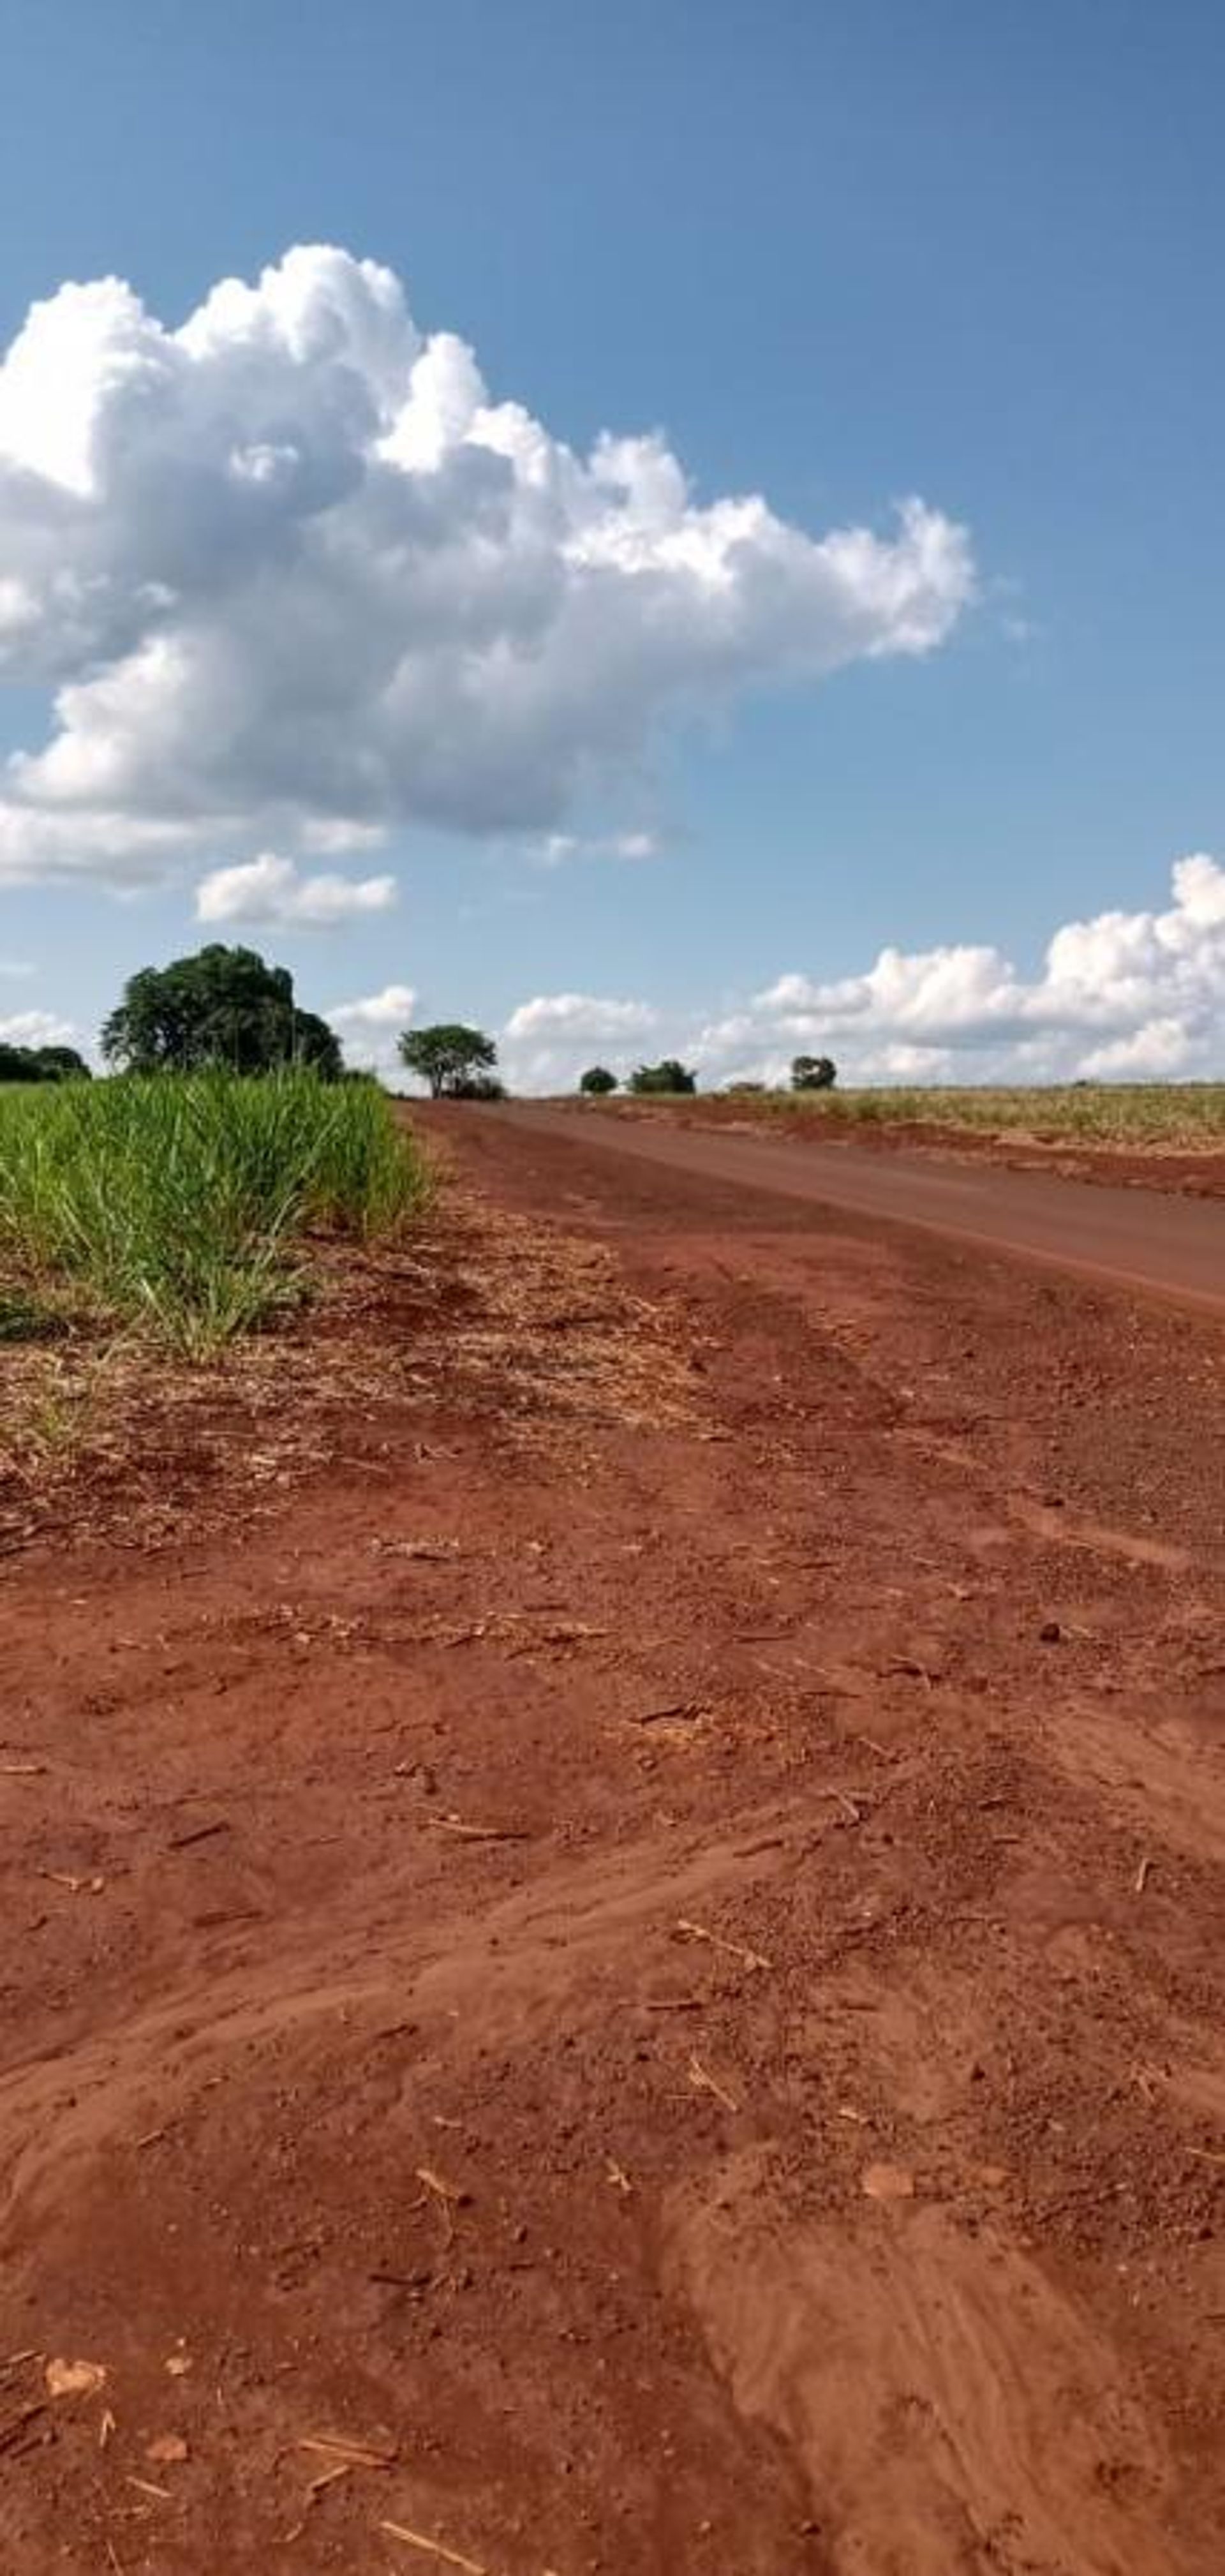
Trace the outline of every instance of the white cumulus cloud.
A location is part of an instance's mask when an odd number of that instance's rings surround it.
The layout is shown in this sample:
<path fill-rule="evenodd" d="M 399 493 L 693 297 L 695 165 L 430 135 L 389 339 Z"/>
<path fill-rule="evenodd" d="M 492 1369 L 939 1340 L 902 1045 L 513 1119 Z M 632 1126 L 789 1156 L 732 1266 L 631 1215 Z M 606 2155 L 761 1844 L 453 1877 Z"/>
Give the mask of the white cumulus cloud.
<path fill-rule="evenodd" d="M 72 1043 L 76 1038 L 76 1030 L 71 1022 L 48 1010 L 36 1008 L 0 1018 L 0 1041 L 14 1045 L 32 1047 Z"/>
<path fill-rule="evenodd" d="M 993 946 L 951 944 L 910 952 L 887 946 L 863 973 L 824 980 L 794 969 L 719 1014 L 696 1019 L 642 1002 L 601 1003 L 580 995 L 540 996 L 518 1007 L 507 1023 L 512 1075 L 528 1088 L 570 1088 L 583 1065 L 578 1041 L 600 1034 L 615 1042 L 650 1027 L 655 1053 L 674 1053 L 698 1068 L 706 1086 L 737 1078 L 782 1082 L 797 1052 L 831 1052 L 845 1081 L 912 1082 L 1225 1077 L 1225 865 L 1201 852 L 1174 864 L 1168 905 L 1157 910 L 1111 910 L 1057 927 L 1031 976 Z M 612 1068 L 623 1073 L 632 1060 L 622 1045 Z"/>
<path fill-rule="evenodd" d="M 245 924 L 322 929 L 393 907 L 398 897 L 395 878 L 385 875 L 354 881 L 334 873 L 302 874 L 292 859 L 265 852 L 250 861 L 215 870 L 201 880 L 196 893 L 196 918 L 207 925 Z"/>
<path fill-rule="evenodd" d="M 324 1015 L 328 1021 L 344 1029 L 384 1031 L 390 1029 L 399 1032 L 406 1028 L 412 1019 L 416 1001 L 416 991 L 404 985 L 390 984 L 379 993 L 330 1006 Z"/>
<path fill-rule="evenodd" d="M 1103 1033 L 1088 1070 L 1121 1071 L 1150 1057 L 1159 1072 L 1220 1049 L 1225 992 L 1225 868 L 1205 853 L 1178 860 L 1171 873 L 1171 903 L 1163 911 L 1109 911 L 1058 927 L 1047 945 L 1040 973 L 1029 978 L 992 946 L 945 946 L 909 954 L 886 947 L 866 974 L 825 982 L 787 973 L 755 998 L 753 1024 L 802 1042 L 819 1035 L 908 1040 L 922 1046 L 974 1049 L 1040 1039 L 1073 1043 L 1092 1033 Z M 1144 1032 L 1146 1045 L 1139 1055 L 1110 1049 L 1134 1050 Z"/>
<path fill-rule="evenodd" d="M 643 1001 L 604 998 L 576 993 L 564 993 L 548 996 L 538 996 L 518 1006 L 507 1021 L 505 1035 L 511 1042 L 557 1036 L 612 1039 L 650 1030 L 659 1014 Z"/>
<path fill-rule="evenodd" d="M 178 328 L 165 326 L 120 279 L 68 285 L 31 309 L 0 368 L 0 679 L 52 693 L 49 738 L 12 754 L 0 775 L 0 876 L 87 875 L 124 883 L 158 877 L 203 849 L 339 850 L 411 820 L 474 832 L 559 833 L 581 793 L 648 749 L 657 725 L 771 681 L 815 681 L 853 661 L 929 653 L 946 638 L 974 591 L 966 532 L 919 500 L 906 501 L 885 533 L 854 526 L 814 535 L 779 518 L 759 494 L 699 501 L 661 436 L 601 436 L 581 455 L 516 403 L 491 398 L 472 351 L 447 331 L 423 337 L 390 270 L 333 247 L 296 247 L 254 284 L 224 280 Z"/>

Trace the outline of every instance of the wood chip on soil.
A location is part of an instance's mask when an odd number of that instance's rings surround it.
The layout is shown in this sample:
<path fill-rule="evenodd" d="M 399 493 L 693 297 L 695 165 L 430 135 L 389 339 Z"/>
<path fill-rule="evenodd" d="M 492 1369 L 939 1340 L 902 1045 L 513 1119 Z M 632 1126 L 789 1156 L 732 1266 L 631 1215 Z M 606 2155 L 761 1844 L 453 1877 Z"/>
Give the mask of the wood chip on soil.
<path fill-rule="evenodd" d="M 429 1819 L 440 1829 L 465 1840 L 487 1843 L 528 1841 L 531 1837 L 526 1829 L 488 1826 L 466 1822 L 453 1815 Z"/>
<path fill-rule="evenodd" d="M 713 1931 L 687 1918 L 678 1918 L 675 1928 L 682 1937 L 703 1942 L 736 1959 L 752 1970 L 768 1970 L 772 1964 L 765 1955 L 753 1948 L 733 1942 Z"/>
<path fill-rule="evenodd" d="M 363 2467 L 373 2469 L 389 2469 L 396 2464 L 399 2451 L 393 2446 L 371 2444 L 355 2438 L 324 2434 L 312 2434 L 299 2437 L 293 2447 L 321 2455 L 347 2467 Z"/>
<path fill-rule="evenodd" d="M 463 2571 L 463 2576 L 488 2576 L 488 2572 L 481 2564 L 454 2550 L 435 2538 L 390 2521 L 382 2521 L 379 2526 L 380 2530 L 397 2541 L 423 2554 L 431 2554 L 442 2562 Z"/>
<path fill-rule="evenodd" d="M 695 2091 L 708 2092 L 715 2098 L 732 2114 L 738 2113 L 740 2106 L 732 2096 L 705 2067 L 695 2053 L 689 2060 L 688 2075 L 690 2084 Z"/>

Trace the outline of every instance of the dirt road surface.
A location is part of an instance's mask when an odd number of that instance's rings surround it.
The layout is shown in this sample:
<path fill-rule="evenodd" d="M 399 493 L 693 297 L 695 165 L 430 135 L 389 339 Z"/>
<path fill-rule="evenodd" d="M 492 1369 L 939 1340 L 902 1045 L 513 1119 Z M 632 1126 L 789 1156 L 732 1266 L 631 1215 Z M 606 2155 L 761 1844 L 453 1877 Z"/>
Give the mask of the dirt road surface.
<path fill-rule="evenodd" d="M 992 1251 L 1004 1251 L 1146 1293 L 1164 1291 L 1225 1318 L 1225 1202 L 1170 1197 L 1142 1188 L 1102 1185 L 970 1161 L 954 1152 L 884 1156 L 870 1146 L 828 1142 L 816 1156 L 802 1134 L 778 1140 L 751 1134 L 713 1134 L 662 1119 L 632 1124 L 622 1114 L 512 1106 L 501 1113 L 508 1123 L 574 1142 L 580 1115 L 587 1142 L 748 1190 L 761 1189 L 935 1232 Z"/>
<path fill-rule="evenodd" d="M 0 2074 L 0 2562 L 7 2576 L 219 2576 L 463 2568 L 531 2576 L 1218 2576 L 1225 2498 L 1219 2411 L 1225 2353 L 1223 1334 L 1214 1317 L 672 1162 L 475 1111 L 432 1120 L 478 1206 L 454 1270 L 389 1291 L 369 1398 L 335 1408 L 329 1465 L 237 1488 L 226 1519 L 168 1488 L 162 1539 L 37 1534 L 0 1562 L 3 2070 Z"/>

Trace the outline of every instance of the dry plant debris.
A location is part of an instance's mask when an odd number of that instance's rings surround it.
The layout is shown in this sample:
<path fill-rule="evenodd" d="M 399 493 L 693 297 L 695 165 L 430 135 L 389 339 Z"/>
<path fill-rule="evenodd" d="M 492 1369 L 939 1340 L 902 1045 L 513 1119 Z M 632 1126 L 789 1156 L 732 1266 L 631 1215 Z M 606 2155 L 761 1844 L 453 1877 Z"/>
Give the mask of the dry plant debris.
<path fill-rule="evenodd" d="M 44 2379 L 48 2395 L 54 2399 L 98 2394 L 106 2384 L 107 2374 L 105 2366 L 86 2360 L 69 2360 L 57 2357 L 49 2360 L 45 2366 Z"/>
<path fill-rule="evenodd" d="M 884 2202 L 908 2200 L 914 2197 L 916 2188 L 914 2175 L 908 2168 L 890 2163 L 872 2163 L 865 2168 L 861 2176 L 861 2189 L 867 2197 Z"/>
<path fill-rule="evenodd" d="M 691 2054 L 688 2067 L 688 2078 L 693 2090 L 711 2094 L 730 2113 L 737 2114 L 741 2106 L 721 2083 L 714 2077 L 695 2054 Z"/>
<path fill-rule="evenodd" d="M 423 2554 L 430 2554 L 442 2562 L 464 2572 L 462 2576 L 489 2576 L 489 2571 L 481 2564 L 452 2549 L 436 2538 L 391 2521 L 382 2521 L 377 2527 L 391 2538 Z"/>
<path fill-rule="evenodd" d="M 687 1918 L 678 1918 L 675 1929 L 683 1938 L 705 1943 L 734 1958 L 752 1971 L 768 1970 L 772 1964 L 769 1958 L 754 1948 L 736 1943 Z"/>

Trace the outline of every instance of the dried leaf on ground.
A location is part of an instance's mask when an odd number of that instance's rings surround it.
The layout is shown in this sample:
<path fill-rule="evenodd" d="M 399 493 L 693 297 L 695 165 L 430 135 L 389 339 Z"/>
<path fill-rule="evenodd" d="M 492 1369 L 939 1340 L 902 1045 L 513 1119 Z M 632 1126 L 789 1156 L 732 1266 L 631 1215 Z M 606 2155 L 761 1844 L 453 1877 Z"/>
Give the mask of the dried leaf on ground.
<path fill-rule="evenodd" d="M 861 2188 L 867 2197 L 884 2202 L 906 2200 L 914 2197 L 916 2188 L 914 2174 L 907 2167 L 886 2163 L 873 2163 L 866 2167 L 861 2176 Z"/>
<path fill-rule="evenodd" d="M 54 2399 L 97 2394 L 105 2385 L 107 2377 L 106 2366 L 86 2360 L 57 2357 L 48 2360 L 43 2374 L 48 2394 Z"/>

